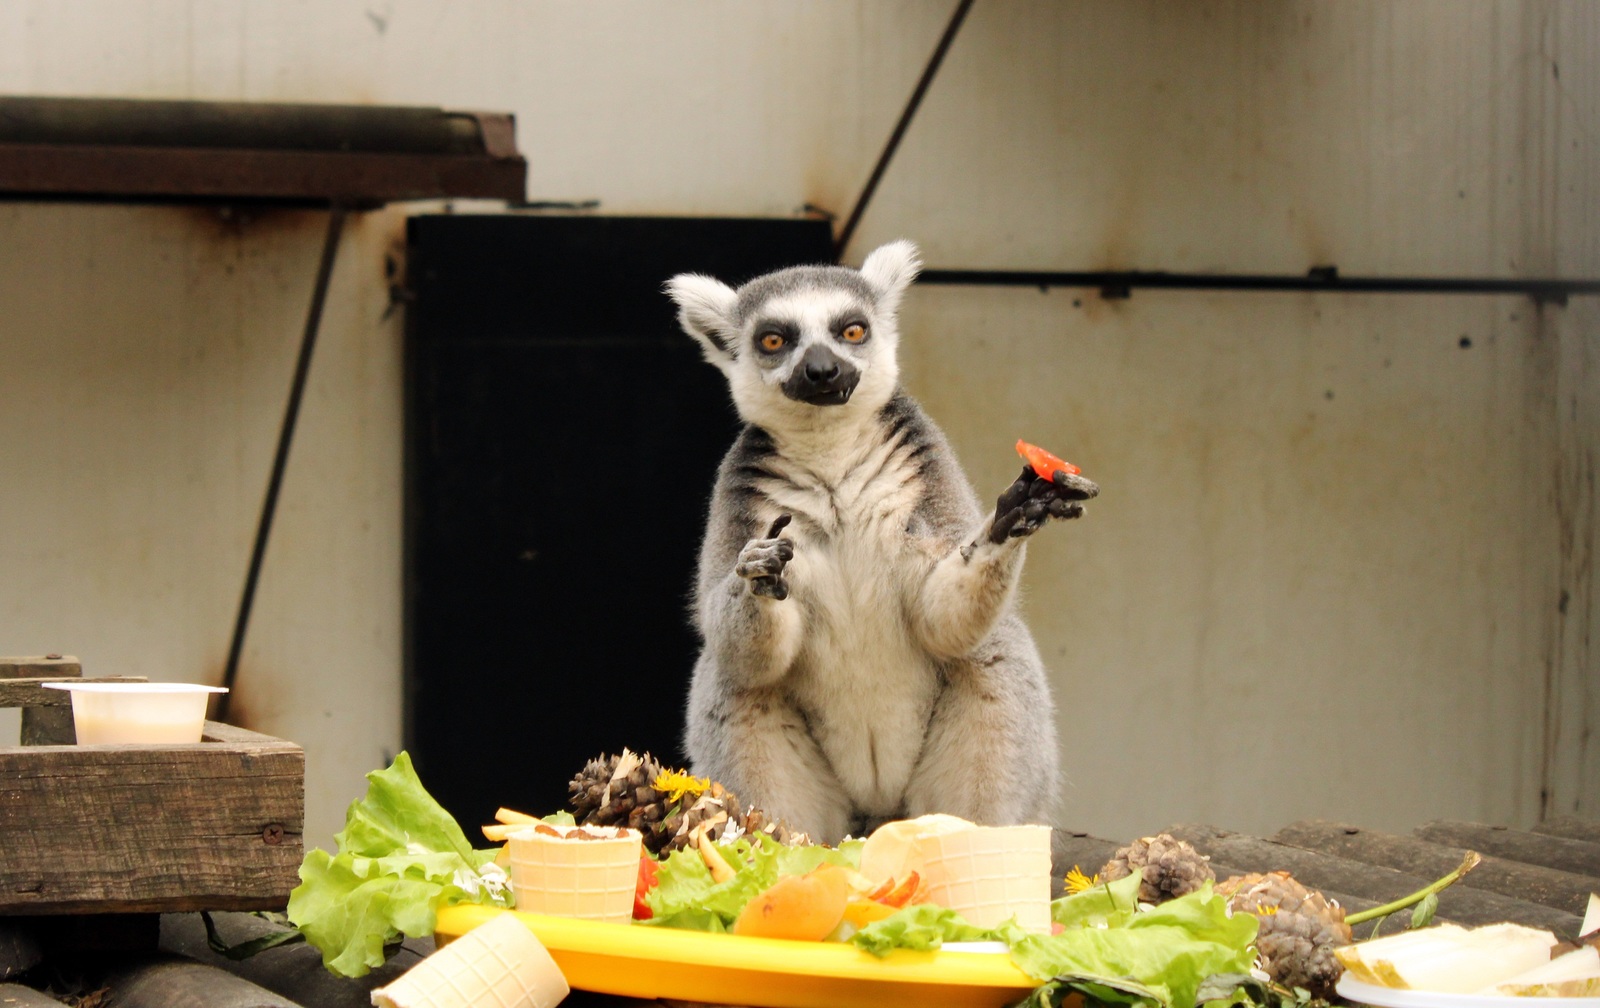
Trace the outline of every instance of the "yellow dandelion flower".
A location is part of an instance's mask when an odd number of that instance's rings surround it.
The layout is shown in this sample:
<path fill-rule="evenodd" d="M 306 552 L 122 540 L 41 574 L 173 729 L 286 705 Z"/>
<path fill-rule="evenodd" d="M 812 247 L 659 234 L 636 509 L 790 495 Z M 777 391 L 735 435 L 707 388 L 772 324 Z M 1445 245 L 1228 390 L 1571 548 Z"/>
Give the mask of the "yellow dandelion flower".
<path fill-rule="evenodd" d="M 1083 873 L 1078 865 L 1074 865 L 1064 878 L 1066 893 L 1073 894 L 1080 893 L 1098 884 L 1100 880 L 1098 874 L 1091 877 Z"/>
<path fill-rule="evenodd" d="M 1279 905 L 1269 904 L 1259 904 L 1253 908 L 1253 913 L 1258 916 L 1265 916 L 1276 915 L 1280 909 Z"/>
<path fill-rule="evenodd" d="M 709 779 L 695 777 L 683 771 L 669 770 L 659 774 L 652 783 L 652 787 L 666 795 L 669 802 L 678 802 L 687 795 L 698 796 L 706 791 L 710 785 Z"/>

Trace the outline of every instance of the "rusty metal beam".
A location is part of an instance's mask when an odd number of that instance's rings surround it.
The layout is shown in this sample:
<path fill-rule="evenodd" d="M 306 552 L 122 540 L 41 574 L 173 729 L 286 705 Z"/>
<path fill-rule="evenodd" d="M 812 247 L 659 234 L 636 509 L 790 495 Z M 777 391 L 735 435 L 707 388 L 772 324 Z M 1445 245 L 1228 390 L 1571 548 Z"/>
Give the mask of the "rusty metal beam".
<path fill-rule="evenodd" d="M 396 201 L 459 197 L 523 201 L 527 161 L 516 152 L 513 120 L 510 114 L 448 111 L 434 108 L 0 97 L 0 198 L 29 199 L 263 201 L 369 207 Z"/>

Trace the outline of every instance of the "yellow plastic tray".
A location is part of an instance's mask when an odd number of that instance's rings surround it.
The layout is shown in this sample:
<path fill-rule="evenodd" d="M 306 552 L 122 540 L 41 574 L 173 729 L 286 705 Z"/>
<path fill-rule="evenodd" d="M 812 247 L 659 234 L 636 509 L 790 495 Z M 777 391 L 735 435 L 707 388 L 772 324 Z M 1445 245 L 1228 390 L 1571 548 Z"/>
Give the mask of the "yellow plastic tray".
<path fill-rule="evenodd" d="M 529 926 L 551 954 L 574 989 L 641 998 L 668 998 L 774 1008 L 881 1008 L 895 1003 L 931 1008 L 997 1008 L 1017 1002 L 1037 985 L 1003 954 L 949 951 L 921 952 L 898 950 L 881 959 L 847 944 L 791 941 L 588 921 L 464 904 L 439 910 L 436 934 L 441 945 L 499 914 L 512 913 Z"/>

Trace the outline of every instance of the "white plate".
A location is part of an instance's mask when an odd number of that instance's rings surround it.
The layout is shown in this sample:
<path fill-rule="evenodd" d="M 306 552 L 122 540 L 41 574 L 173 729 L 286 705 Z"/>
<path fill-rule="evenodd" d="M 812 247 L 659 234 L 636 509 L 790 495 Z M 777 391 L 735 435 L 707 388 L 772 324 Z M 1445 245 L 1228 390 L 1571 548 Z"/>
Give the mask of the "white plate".
<path fill-rule="evenodd" d="M 1456 994 L 1384 987 L 1358 981 L 1346 974 L 1336 983 L 1336 990 L 1345 999 L 1378 1008 L 1600 1008 L 1600 997 L 1577 998 L 1466 994 Z"/>

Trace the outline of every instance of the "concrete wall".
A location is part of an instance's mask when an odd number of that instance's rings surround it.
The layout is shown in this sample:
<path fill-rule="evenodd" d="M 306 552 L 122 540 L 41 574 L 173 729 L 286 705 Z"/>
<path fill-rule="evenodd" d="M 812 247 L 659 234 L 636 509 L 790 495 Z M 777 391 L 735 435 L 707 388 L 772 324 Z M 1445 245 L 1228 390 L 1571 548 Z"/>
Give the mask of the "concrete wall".
<path fill-rule="evenodd" d="M 985 496 L 1014 474 L 1010 442 L 1023 435 L 1077 460 L 1104 488 L 1087 521 L 1049 531 L 1030 548 L 1027 611 L 1056 676 L 1069 777 L 1063 823 L 1123 838 L 1187 818 L 1258 831 L 1317 814 L 1397 829 L 1444 816 L 1527 825 L 1545 811 L 1600 816 L 1600 674 L 1589 641 L 1595 622 L 1596 298 L 1538 307 L 1521 297 L 1142 292 L 1115 302 L 1090 291 L 919 287 L 906 306 L 905 380 L 943 423 Z M 937 268 L 1126 268 L 1291 273 L 1334 263 L 1347 275 L 1600 276 L 1600 8 L 1568 2 L 1029 3 L 986 0 L 974 9 L 846 259 L 892 237 L 913 237 Z M 604 212 L 751 215 L 849 208 L 947 16 L 949 4 L 871 0 L 800 3 L 299 2 L 0 0 L 0 93 L 431 104 L 515 111 L 533 199 L 601 198 Z M 321 237 L 317 214 L 274 213 L 242 219 L 183 209 L 11 204 L 0 216 L 0 653 L 77 652 L 91 673 L 214 679 L 221 666 Z M 388 314 L 384 264 L 399 243 L 403 210 L 365 216 L 346 239 L 247 650 L 239 703 L 251 724 L 307 746 L 310 841 L 327 844 L 362 777 L 398 746 L 400 399 L 397 316 Z"/>

